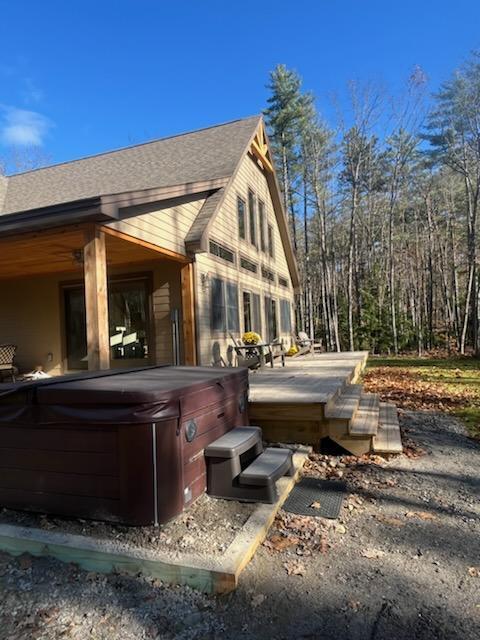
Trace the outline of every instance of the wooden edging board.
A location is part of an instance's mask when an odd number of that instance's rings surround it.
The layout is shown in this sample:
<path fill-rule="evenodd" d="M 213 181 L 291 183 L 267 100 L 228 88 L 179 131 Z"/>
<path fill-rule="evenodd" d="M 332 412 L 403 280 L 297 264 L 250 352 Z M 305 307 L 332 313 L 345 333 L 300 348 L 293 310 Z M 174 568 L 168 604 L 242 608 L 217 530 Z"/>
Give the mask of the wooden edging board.
<path fill-rule="evenodd" d="M 152 552 L 109 541 L 99 540 L 83 536 L 5 524 L 0 524 L 0 550 L 16 556 L 26 553 L 36 556 L 49 556 L 68 563 L 75 563 L 85 570 L 106 573 L 115 571 L 146 575 L 171 584 L 184 584 L 208 593 L 228 593 L 236 588 L 240 574 L 265 538 L 275 516 L 297 481 L 304 463 L 311 449 L 307 447 L 303 447 L 295 452 L 293 458 L 296 474 L 292 477 L 282 477 L 277 483 L 279 498 L 275 504 L 259 504 L 223 555 L 206 559 L 190 556 L 181 560 L 173 560 L 169 557 Z"/>

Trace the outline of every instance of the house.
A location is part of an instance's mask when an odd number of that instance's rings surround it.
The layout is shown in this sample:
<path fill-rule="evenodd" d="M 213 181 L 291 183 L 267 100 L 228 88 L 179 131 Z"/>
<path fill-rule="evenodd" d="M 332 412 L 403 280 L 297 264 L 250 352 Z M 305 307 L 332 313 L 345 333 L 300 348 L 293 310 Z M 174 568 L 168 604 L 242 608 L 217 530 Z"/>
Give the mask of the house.
<path fill-rule="evenodd" d="M 256 330 L 266 339 L 281 337 L 290 343 L 294 321 L 293 302 L 299 279 L 286 219 L 262 118 L 257 116 L 11 176 L 0 178 L 0 343 L 18 344 L 17 364 L 22 371 L 39 365 L 53 375 L 86 368 L 133 367 L 149 364 L 234 364 L 230 334 L 238 336 L 247 330 Z"/>

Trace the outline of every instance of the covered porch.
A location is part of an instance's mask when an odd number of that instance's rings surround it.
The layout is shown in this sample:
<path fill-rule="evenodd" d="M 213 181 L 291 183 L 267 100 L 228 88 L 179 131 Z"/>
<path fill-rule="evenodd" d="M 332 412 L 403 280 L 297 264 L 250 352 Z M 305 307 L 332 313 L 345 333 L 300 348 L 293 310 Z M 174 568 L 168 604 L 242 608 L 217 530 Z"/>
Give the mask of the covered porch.
<path fill-rule="evenodd" d="M 4 236 L 0 241 L 0 344 L 17 344 L 16 364 L 22 373 L 39 366 L 51 376 L 82 369 L 93 370 L 154 364 L 196 364 L 193 276 L 193 266 L 188 257 L 131 236 L 105 225 L 88 223 L 64 226 L 35 232 Z"/>

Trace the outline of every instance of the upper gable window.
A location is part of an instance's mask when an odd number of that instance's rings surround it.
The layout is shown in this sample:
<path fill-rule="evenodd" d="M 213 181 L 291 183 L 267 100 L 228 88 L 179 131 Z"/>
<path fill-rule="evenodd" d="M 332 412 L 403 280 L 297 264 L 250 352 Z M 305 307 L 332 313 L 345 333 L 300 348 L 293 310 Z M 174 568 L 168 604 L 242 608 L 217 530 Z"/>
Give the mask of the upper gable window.
<path fill-rule="evenodd" d="M 242 239 L 246 239 L 246 217 L 245 213 L 246 205 L 244 200 L 239 196 L 237 196 L 237 205 L 238 221 L 239 237 Z"/>
<path fill-rule="evenodd" d="M 269 254 L 273 259 L 274 255 L 274 246 L 273 229 L 272 225 L 268 225 L 268 252 Z"/>
<path fill-rule="evenodd" d="M 252 190 L 249 189 L 248 194 L 248 204 L 249 216 L 250 236 L 250 240 L 252 245 L 257 246 L 256 225 L 256 203 L 255 196 Z"/>
<path fill-rule="evenodd" d="M 209 246 L 210 253 L 230 263 L 235 264 L 235 253 L 226 247 L 210 239 Z"/>
<path fill-rule="evenodd" d="M 266 252 L 265 223 L 265 203 L 259 199 L 258 204 L 259 229 L 260 233 L 260 249 L 264 252 Z"/>

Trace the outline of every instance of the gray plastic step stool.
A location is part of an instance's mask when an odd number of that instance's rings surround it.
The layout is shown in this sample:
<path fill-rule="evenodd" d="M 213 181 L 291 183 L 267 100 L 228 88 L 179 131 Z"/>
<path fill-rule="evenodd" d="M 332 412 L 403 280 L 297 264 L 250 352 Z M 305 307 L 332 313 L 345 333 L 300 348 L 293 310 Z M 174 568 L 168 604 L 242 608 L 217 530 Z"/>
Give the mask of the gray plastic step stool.
<path fill-rule="evenodd" d="M 294 475 L 294 469 L 292 459 L 292 452 L 288 449 L 271 448 L 263 449 L 262 438 L 262 430 L 258 427 L 237 427 L 215 441 L 206 448 L 204 453 L 207 463 L 207 491 L 209 495 L 220 498 L 259 502 L 273 503 L 277 500 L 276 481 L 283 475 Z"/>

